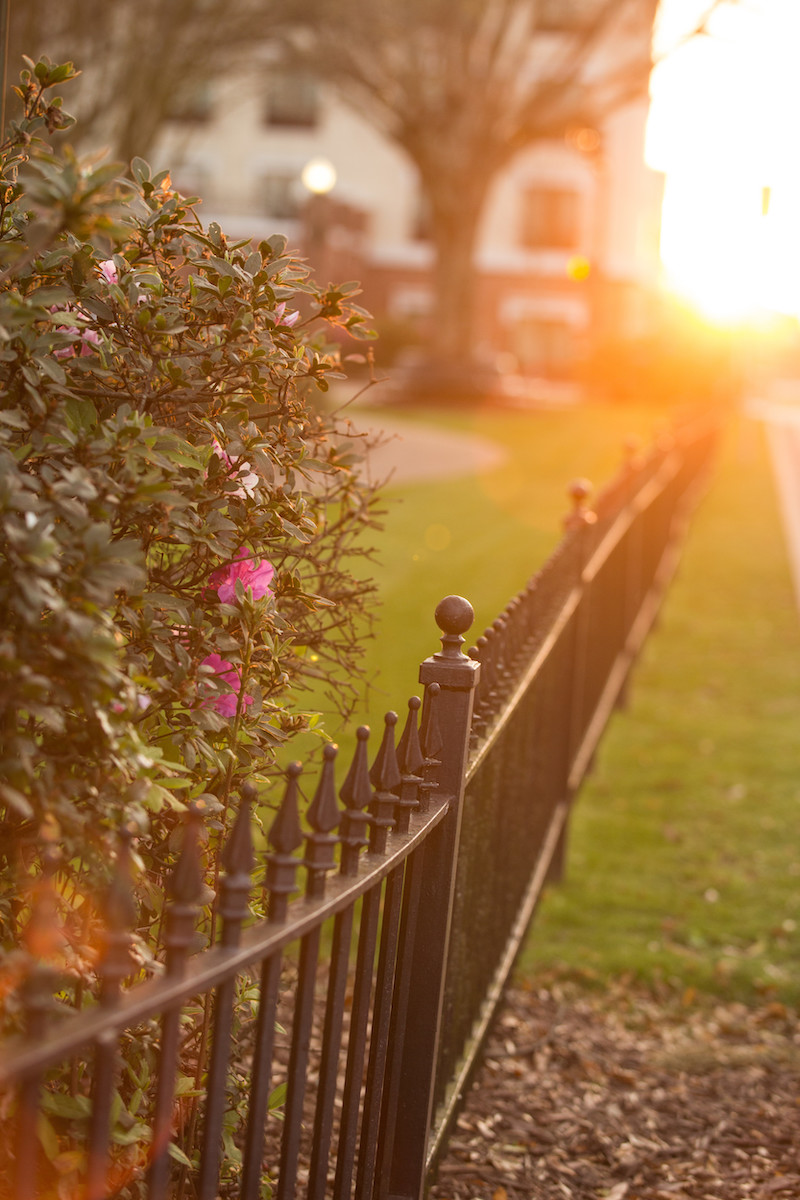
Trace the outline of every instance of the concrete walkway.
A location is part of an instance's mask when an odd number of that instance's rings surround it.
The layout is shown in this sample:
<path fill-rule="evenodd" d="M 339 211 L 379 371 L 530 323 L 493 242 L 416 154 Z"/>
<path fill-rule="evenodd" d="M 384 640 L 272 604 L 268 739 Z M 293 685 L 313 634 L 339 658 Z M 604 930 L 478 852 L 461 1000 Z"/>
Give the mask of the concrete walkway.
<path fill-rule="evenodd" d="M 780 400 L 766 399 L 752 399 L 744 407 L 748 415 L 765 422 L 769 446 L 774 469 L 788 553 L 797 602 L 800 609 L 800 383 L 796 397 L 787 397 Z"/>
<path fill-rule="evenodd" d="M 507 450 L 490 440 L 467 434 L 439 429 L 426 424 L 398 419 L 392 415 L 362 413 L 356 408 L 351 415 L 356 430 L 381 435 L 381 444 L 369 451 L 367 468 L 371 479 L 399 481 L 437 480 L 488 469 L 502 464 L 507 458 Z"/>

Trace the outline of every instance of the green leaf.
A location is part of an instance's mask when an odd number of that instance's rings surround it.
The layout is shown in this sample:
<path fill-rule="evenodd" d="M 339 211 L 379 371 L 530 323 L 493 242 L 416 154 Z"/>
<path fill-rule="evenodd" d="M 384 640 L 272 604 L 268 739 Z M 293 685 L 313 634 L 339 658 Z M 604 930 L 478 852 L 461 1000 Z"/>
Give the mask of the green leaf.
<path fill-rule="evenodd" d="M 80 1096 L 72 1096 L 48 1092 L 43 1092 L 41 1099 L 41 1106 L 44 1111 L 61 1118 L 71 1120 L 83 1120 L 89 1117 L 91 1106 L 88 1097 Z"/>
<path fill-rule="evenodd" d="M 62 386 L 66 384 L 66 374 L 64 370 L 55 358 L 48 356 L 34 355 L 33 359 L 40 371 L 54 381 Z"/>
<path fill-rule="evenodd" d="M 181 1148 L 174 1143 L 170 1142 L 167 1149 L 170 1157 L 180 1164 L 193 1169 L 194 1164 Z"/>
<path fill-rule="evenodd" d="M 132 159 L 131 166 L 131 170 L 137 182 L 140 184 L 150 180 L 151 174 L 151 169 L 147 161 L 137 156 Z"/>
<path fill-rule="evenodd" d="M 4 424 L 12 428 L 25 431 L 29 428 L 29 421 L 20 408 L 13 408 L 4 410 L 0 409 L 0 423 Z"/>
<path fill-rule="evenodd" d="M 112 1134 L 111 1140 L 114 1145 L 127 1146 L 134 1145 L 141 1142 L 148 1143 L 152 1137 L 152 1130 L 149 1126 L 141 1122 L 137 1122 L 130 1129 L 115 1128 Z"/>
<path fill-rule="evenodd" d="M 60 1152 L 60 1147 L 58 1137 L 52 1125 L 44 1113 L 40 1111 L 37 1117 L 37 1135 L 41 1144 L 45 1154 L 50 1162 L 53 1162 Z"/>
<path fill-rule="evenodd" d="M 8 784 L 0 782 L 0 798 L 12 809 L 25 819 L 32 819 L 34 815 L 34 811 L 29 801 L 24 795 Z"/>
<path fill-rule="evenodd" d="M 89 399 L 79 399 L 75 397 L 69 397 L 64 403 L 63 408 L 68 427 L 76 434 L 87 433 L 94 429 L 97 423 L 98 415 L 94 403 Z"/>

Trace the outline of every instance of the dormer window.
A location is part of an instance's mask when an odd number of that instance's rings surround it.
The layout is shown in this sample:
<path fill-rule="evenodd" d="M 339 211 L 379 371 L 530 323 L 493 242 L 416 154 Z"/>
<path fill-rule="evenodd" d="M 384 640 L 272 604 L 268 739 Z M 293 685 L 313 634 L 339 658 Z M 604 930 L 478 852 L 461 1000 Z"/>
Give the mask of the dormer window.
<path fill-rule="evenodd" d="M 580 195 L 576 190 L 564 187 L 536 186 L 523 192 L 520 235 L 520 244 L 529 249 L 549 249 L 574 250 L 579 247 L 580 235 Z"/>
<path fill-rule="evenodd" d="M 273 127 L 309 129 L 315 128 L 319 121 L 319 95 L 317 82 L 312 76 L 304 72 L 280 71 L 271 76 L 266 98 L 264 119 L 266 124 Z"/>
<path fill-rule="evenodd" d="M 293 220 L 299 218 L 300 208 L 298 196 L 298 175 L 285 172 L 271 172 L 261 178 L 259 186 L 262 212 L 268 217 L 280 220 Z"/>

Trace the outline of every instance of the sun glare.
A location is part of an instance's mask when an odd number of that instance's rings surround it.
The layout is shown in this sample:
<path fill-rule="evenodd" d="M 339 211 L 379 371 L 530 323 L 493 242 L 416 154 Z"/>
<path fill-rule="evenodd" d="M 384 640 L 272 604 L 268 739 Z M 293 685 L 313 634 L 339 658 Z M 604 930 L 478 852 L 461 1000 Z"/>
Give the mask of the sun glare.
<path fill-rule="evenodd" d="M 661 255 L 667 286 L 713 320 L 724 323 L 751 320 L 770 311 L 800 317 L 800 157 L 796 149 L 796 127 L 800 104 L 800 75 L 795 61 L 800 35 L 800 0 L 729 0 L 711 13 L 707 34 L 685 39 L 710 7 L 710 0 L 662 0 L 654 42 L 657 64 L 652 77 L 646 152 L 647 163 L 666 175 L 662 222 Z"/>

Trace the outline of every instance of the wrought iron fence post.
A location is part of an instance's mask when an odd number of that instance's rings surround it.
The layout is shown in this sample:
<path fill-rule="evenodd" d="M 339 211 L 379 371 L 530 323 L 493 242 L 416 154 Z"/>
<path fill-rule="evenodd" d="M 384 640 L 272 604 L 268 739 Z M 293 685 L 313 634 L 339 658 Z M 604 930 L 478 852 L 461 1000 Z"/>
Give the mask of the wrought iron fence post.
<path fill-rule="evenodd" d="M 427 1145 L 433 1115 L 437 1058 L 457 858 L 474 693 L 481 665 L 466 656 L 461 648 L 474 616 L 471 605 L 461 597 L 449 596 L 438 605 L 435 616 L 442 633 L 442 650 L 422 662 L 419 679 L 426 688 L 426 709 L 430 706 L 432 693 L 436 692 L 436 715 L 441 734 L 436 796 L 450 800 L 449 812 L 426 843 L 419 862 L 413 865 L 421 874 L 419 936 L 404 944 L 402 932 L 400 955 L 411 954 L 406 1019 L 395 1035 L 403 1037 L 403 1051 L 396 1064 L 396 1078 L 387 1080 L 387 1088 L 394 1098 L 392 1121 L 394 1135 L 391 1145 L 382 1147 L 385 1158 L 378 1176 L 377 1193 L 392 1200 L 419 1200 L 425 1189 Z"/>
<path fill-rule="evenodd" d="M 569 830 L 570 811 L 576 788 L 569 782 L 584 731 L 585 690 L 587 685 L 588 654 L 589 606 L 592 600 L 591 584 L 587 584 L 584 573 L 589 555 L 588 539 L 590 530 L 597 520 L 597 516 L 587 503 L 594 487 L 588 479 L 574 480 L 567 491 L 574 507 L 564 520 L 565 532 L 574 531 L 578 540 L 577 585 L 581 591 L 573 640 L 573 649 L 571 669 L 571 707 L 567 727 L 567 757 L 565 773 L 565 802 L 567 806 L 566 816 L 548 870 L 548 882 L 557 883 L 564 880 Z"/>

